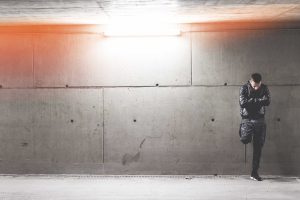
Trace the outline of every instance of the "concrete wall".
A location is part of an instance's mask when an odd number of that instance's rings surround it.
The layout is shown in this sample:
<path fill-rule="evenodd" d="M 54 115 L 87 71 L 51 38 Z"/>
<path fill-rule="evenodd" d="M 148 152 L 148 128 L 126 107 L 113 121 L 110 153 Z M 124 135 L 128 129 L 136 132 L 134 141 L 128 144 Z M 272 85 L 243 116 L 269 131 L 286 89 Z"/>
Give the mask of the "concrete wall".
<path fill-rule="evenodd" d="M 298 158 L 300 151 L 299 133 L 300 103 L 300 69 L 300 29 L 281 29 L 279 30 L 240 30 L 200 32 L 188 32 L 178 37 L 109 38 L 96 34 L 70 33 L 0 33 L 0 173 L 79 173 L 102 174 L 248 174 L 251 167 L 252 149 L 251 145 L 244 146 L 239 140 L 238 131 L 240 120 L 238 99 L 240 86 L 246 81 L 252 72 L 261 72 L 264 81 L 270 88 L 272 101 L 267 110 L 267 139 L 263 152 L 261 167 L 261 173 L 268 174 L 300 175 L 300 162 Z"/>

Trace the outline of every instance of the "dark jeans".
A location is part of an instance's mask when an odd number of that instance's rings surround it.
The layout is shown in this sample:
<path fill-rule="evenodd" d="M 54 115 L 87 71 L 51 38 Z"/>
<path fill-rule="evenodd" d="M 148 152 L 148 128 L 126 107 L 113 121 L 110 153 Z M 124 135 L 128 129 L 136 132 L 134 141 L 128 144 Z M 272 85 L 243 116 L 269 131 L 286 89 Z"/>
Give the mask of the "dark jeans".
<path fill-rule="evenodd" d="M 240 132 L 239 130 L 240 139 L 243 144 L 247 144 L 251 142 L 253 139 L 253 153 L 252 168 L 254 172 L 258 172 L 257 171 L 259 167 L 260 159 L 262 151 L 262 148 L 265 142 L 266 132 L 266 124 L 264 119 L 253 120 L 249 119 L 242 119 L 242 121 L 240 125 Z"/>

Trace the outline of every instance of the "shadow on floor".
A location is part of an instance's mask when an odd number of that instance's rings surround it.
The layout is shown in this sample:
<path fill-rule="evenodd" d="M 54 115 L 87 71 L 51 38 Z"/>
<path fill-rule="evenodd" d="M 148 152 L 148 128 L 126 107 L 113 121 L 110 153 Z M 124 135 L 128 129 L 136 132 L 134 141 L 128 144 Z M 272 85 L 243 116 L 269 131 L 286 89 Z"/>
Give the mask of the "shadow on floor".
<path fill-rule="evenodd" d="M 299 178 L 293 177 L 266 177 L 264 178 L 263 179 L 263 180 L 267 180 L 271 182 L 298 182 L 300 181 Z"/>

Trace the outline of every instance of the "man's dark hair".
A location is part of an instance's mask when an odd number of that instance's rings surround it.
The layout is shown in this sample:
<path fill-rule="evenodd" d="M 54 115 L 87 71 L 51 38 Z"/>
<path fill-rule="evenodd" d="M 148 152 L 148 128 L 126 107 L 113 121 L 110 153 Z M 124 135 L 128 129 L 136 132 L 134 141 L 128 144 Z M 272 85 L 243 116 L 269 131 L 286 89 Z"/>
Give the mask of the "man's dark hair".
<path fill-rule="evenodd" d="M 255 83 L 259 83 L 262 79 L 262 78 L 261 74 L 257 73 L 253 73 L 251 76 L 251 78 Z"/>

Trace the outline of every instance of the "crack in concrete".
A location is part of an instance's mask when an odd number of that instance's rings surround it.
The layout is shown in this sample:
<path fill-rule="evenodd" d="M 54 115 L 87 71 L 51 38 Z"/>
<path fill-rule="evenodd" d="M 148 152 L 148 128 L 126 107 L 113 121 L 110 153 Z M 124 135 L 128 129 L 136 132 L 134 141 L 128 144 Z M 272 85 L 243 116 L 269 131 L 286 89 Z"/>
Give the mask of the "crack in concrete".
<path fill-rule="evenodd" d="M 140 148 L 141 150 L 142 146 L 144 143 L 146 139 L 145 137 L 140 144 Z"/>
<path fill-rule="evenodd" d="M 122 164 L 125 165 L 128 163 L 128 164 L 133 162 L 137 162 L 140 158 L 140 152 L 143 145 L 146 140 L 146 138 L 144 138 L 141 143 L 140 143 L 138 152 L 134 155 L 131 155 L 127 153 L 124 154 L 122 158 Z"/>

